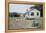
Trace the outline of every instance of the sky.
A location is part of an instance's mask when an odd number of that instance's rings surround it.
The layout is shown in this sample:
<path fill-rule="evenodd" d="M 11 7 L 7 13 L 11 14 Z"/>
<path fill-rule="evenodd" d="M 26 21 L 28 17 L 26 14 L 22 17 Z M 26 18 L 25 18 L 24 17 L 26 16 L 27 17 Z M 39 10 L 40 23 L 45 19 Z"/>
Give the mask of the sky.
<path fill-rule="evenodd" d="M 27 12 L 26 9 L 31 7 L 35 5 L 33 5 L 23 4 L 9 4 L 9 12 L 12 12 L 23 13 Z"/>

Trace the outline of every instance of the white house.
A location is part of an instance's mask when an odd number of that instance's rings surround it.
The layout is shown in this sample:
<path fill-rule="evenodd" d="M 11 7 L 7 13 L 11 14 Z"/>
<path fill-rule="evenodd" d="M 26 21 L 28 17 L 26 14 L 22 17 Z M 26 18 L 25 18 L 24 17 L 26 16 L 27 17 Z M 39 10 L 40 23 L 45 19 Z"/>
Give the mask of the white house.
<path fill-rule="evenodd" d="M 28 11 L 25 13 L 25 18 L 36 18 L 40 17 L 40 11 L 34 8 L 30 8 L 26 10 Z"/>

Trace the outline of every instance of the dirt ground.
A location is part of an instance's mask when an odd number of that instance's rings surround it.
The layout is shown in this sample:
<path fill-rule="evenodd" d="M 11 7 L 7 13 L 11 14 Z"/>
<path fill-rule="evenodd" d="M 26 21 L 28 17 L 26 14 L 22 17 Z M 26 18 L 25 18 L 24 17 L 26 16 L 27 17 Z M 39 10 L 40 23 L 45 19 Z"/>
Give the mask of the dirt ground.
<path fill-rule="evenodd" d="M 24 28 L 35 28 L 31 26 L 34 24 L 33 23 L 34 20 L 28 20 L 23 17 L 9 17 L 9 29 L 13 29 Z M 42 25 L 42 18 L 40 18 L 40 22 Z"/>

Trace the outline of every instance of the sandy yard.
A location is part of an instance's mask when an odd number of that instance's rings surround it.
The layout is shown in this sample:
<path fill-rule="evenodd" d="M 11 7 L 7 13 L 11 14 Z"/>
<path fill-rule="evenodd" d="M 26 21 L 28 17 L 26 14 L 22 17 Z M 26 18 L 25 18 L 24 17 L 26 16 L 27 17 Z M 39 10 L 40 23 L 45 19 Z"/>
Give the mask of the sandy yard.
<path fill-rule="evenodd" d="M 34 20 L 27 20 L 23 17 L 9 17 L 9 29 L 13 29 L 24 28 L 31 28 L 32 27 L 33 23 Z M 40 18 L 40 22 L 42 25 L 41 21 L 42 23 L 42 18 Z"/>

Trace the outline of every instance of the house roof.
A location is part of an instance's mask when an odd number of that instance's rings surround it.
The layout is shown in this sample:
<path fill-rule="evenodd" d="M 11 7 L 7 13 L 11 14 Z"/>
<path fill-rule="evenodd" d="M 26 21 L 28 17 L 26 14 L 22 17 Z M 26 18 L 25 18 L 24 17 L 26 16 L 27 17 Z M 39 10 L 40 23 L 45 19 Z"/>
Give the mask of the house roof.
<path fill-rule="evenodd" d="M 34 10 L 32 9 L 36 9 L 40 11 L 43 9 L 43 5 L 36 5 L 38 6 L 30 7 L 30 9 Z"/>
<path fill-rule="evenodd" d="M 24 14 L 29 13 L 30 13 L 30 12 L 35 10 L 35 12 L 39 12 L 40 10 L 38 8 L 34 7 L 30 7 L 31 10 L 29 10 Z"/>

